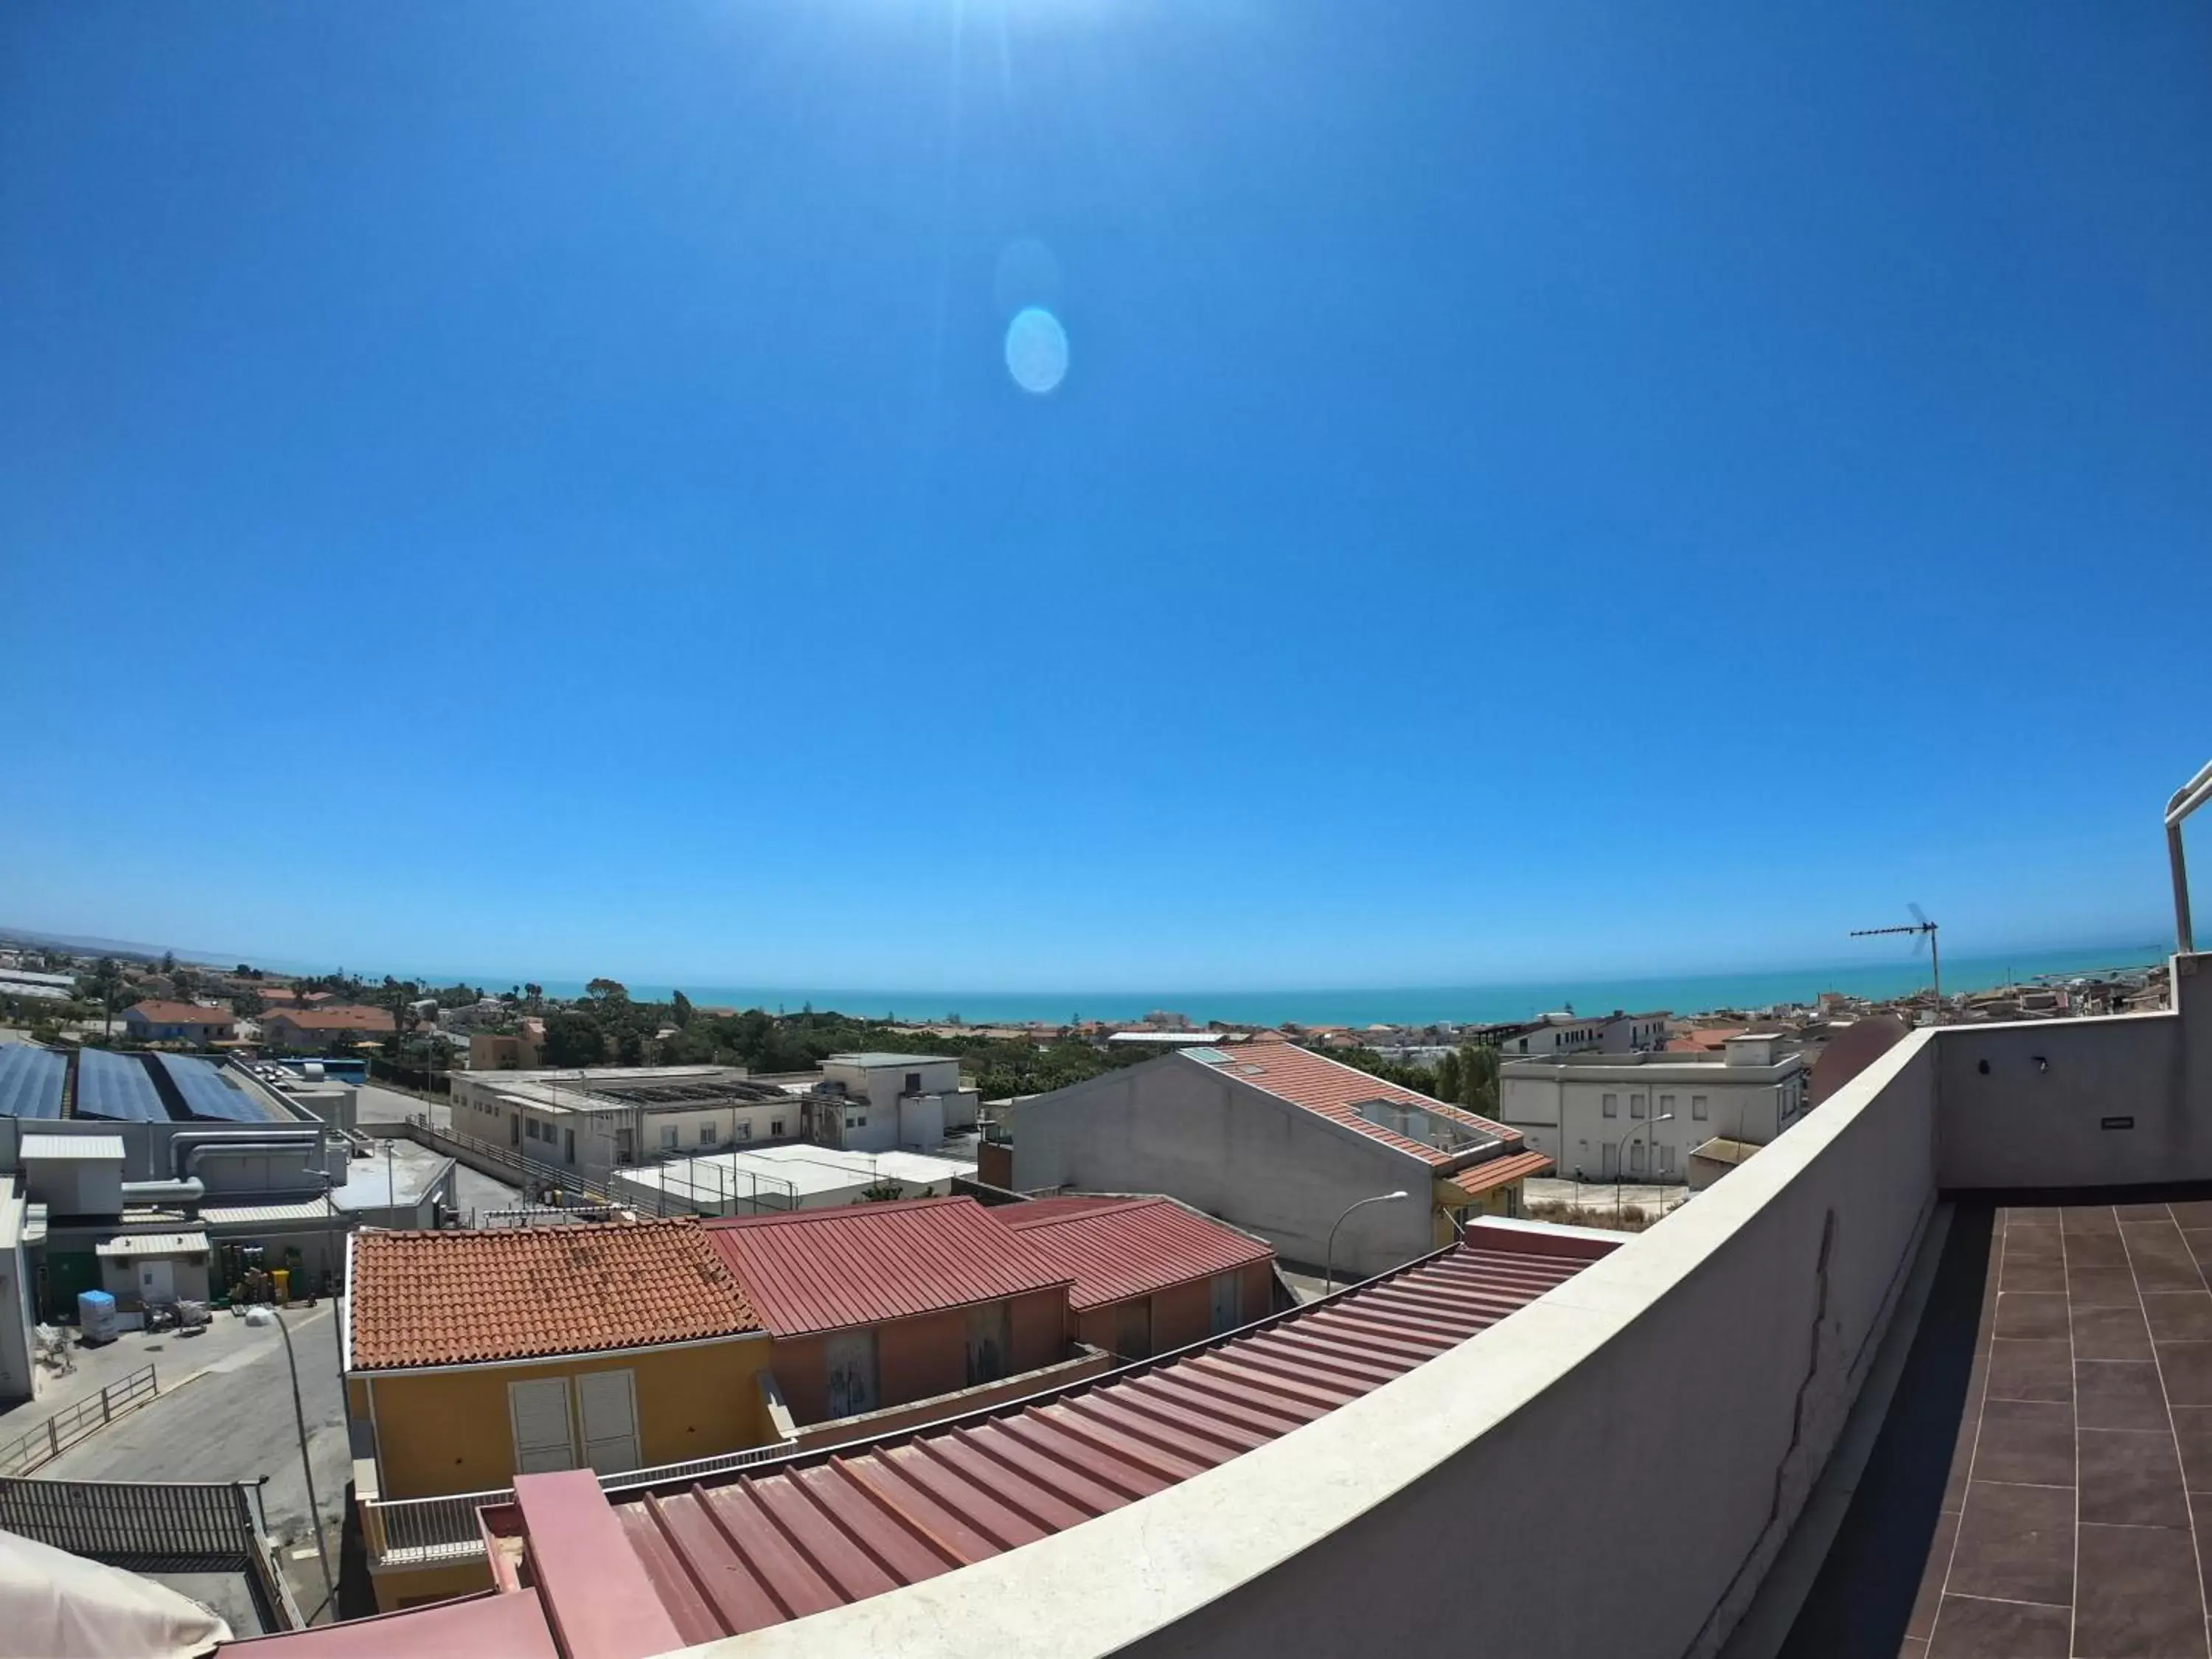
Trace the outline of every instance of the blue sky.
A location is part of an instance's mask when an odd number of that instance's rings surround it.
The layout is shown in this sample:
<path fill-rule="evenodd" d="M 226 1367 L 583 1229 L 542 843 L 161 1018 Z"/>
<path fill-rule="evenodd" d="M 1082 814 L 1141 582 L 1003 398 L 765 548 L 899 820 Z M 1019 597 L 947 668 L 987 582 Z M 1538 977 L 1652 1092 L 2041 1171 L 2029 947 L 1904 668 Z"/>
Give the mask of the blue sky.
<path fill-rule="evenodd" d="M 1411 984 L 1849 960 L 1839 933 L 1925 904 L 1957 952 L 2154 937 L 2166 923 L 2159 807 L 2209 750 L 2203 653 L 2212 605 L 2212 12 L 2201 4 L 1492 3 L 1485 0 L 670 0 L 670 3 L 20 0 L 0 13 L 0 921 L 327 963 L 722 982 L 1000 988 Z M 1030 305 L 1065 328 L 1066 378 L 1036 396 L 1008 375 L 1006 330 Z"/>

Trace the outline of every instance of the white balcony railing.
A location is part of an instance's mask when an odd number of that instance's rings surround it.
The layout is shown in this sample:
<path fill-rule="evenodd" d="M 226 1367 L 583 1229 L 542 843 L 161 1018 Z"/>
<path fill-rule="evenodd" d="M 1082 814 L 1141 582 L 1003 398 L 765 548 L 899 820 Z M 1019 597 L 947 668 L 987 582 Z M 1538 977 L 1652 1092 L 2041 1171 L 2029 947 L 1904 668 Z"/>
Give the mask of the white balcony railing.
<path fill-rule="evenodd" d="M 475 1492 L 410 1498 L 365 1500 L 361 1506 L 365 1540 L 372 1568 L 405 1569 L 469 1560 L 484 1553 L 477 1511 L 514 1503 L 514 1491 L 508 1487 Z M 643 1486 L 685 1482 L 790 1455 L 793 1448 L 777 1443 L 678 1462 L 597 1475 L 601 1490 L 611 1492 Z"/>

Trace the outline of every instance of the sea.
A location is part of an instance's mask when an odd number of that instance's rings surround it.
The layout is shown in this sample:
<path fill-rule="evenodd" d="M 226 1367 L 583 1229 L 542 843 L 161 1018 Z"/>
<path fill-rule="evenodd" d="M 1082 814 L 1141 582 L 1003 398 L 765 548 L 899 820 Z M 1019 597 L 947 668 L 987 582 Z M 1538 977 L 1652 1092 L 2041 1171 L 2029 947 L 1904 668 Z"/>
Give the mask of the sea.
<path fill-rule="evenodd" d="M 679 987 L 695 1004 L 793 1012 L 804 1009 L 915 1022 L 957 1020 L 970 1024 L 1082 1021 L 1133 1022 L 1154 1011 L 1176 1012 L 1200 1024 L 1337 1025 L 1466 1024 L 1510 1021 L 1571 1007 L 1578 1012 L 1668 1011 L 1679 1015 L 1727 1009 L 1756 1011 L 1784 1003 L 1809 1003 L 1824 990 L 1877 999 L 1907 994 L 1929 984 L 1927 957 L 1901 951 L 1896 961 L 1723 974 L 1509 981 L 1461 986 L 1293 989 L 1012 990 L 928 991 L 826 987 L 733 987 L 686 983 Z M 2169 947 L 2154 942 L 1943 960 L 1944 989 L 1948 995 L 2033 980 L 2066 980 L 2163 963 Z M 678 986 L 629 983 L 633 998 L 665 1000 Z M 580 996 L 583 981 L 544 981 L 549 996 Z M 498 989 L 487 976 L 470 975 L 465 981 Z"/>

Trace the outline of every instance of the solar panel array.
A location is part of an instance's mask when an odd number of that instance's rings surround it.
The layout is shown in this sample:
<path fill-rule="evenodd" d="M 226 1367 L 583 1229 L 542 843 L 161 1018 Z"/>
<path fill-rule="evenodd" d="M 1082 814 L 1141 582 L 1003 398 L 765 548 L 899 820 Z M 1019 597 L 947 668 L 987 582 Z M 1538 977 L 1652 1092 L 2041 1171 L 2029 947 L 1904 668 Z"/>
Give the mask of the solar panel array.
<path fill-rule="evenodd" d="M 140 1121 L 167 1121 L 170 1119 L 155 1081 L 142 1056 L 87 1048 L 80 1052 L 76 1108 L 76 1115 Z"/>
<path fill-rule="evenodd" d="M 60 1052 L 24 1042 L 0 1043 L 0 1116 L 53 1120 L 60 1116 L 66 1069 L 66 1056 Z"/>
<path fill-rule="evenodd" d="M 194 1117 L 248 1122 L 276 1121 L 277 1114 L 230 1079 L 219 1066 L 209 1061 L 184 1055 L 161 1054 L 154 1057 L 167 1074 L 189 1113 Z"/>

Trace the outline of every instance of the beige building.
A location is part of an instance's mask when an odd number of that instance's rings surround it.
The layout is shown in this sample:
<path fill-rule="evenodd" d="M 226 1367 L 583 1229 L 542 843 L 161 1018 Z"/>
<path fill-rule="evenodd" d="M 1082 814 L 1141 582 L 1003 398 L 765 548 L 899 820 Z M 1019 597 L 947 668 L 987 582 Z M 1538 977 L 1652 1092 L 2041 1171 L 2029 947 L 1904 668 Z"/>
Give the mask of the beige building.
<path fill-rule="evenodd" d="M 702 1065 L 574 1070 L 493 1070 L 453 1074 L 449 1083 L 455 1132 L 518 1152 L 531 1160 L 602 1186 L 617 1168 L 672 1158 L 799 1139 L 803 1132 L 803 1097 L 783 1085 L 750 1079 L 741 1067 Z"/>

